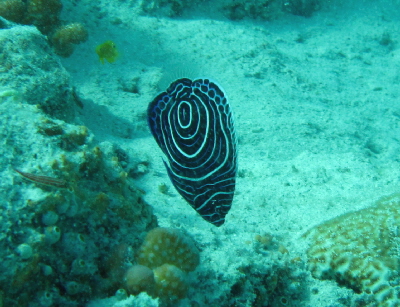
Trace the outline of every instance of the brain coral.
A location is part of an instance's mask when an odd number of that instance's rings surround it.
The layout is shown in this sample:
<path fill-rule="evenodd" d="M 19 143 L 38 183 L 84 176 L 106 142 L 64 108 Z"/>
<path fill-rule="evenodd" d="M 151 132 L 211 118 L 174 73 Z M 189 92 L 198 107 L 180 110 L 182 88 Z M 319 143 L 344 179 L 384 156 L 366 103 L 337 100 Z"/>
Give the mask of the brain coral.
<path fill-rule="evenodd" d="M 139 250 L 138 257 L 138 264 L 146 266 L 153 269 L 166 263 L 174 265 L 180 269 L 187 272 L 195 269 L 199 263 L 199 252 L 192 239 L 186 234 L 176 229 L 158 227 L 149 231 L 142 245 Z"/>
<path fill-rule="evenodd" d="M 167 298 L 170 303 L 174 302 L 178 299 L 183 299 L 186 295 L 188 288 L 186 277 L 185 273 L 175 266 L 168 264 L 164 264 L 154 270 L 154 274 L 156 285 L 157 292 L 158 297 Z"/>
<path fill-rule="evenodd" d="M 51 41 L 53 45 L 55 52 L 59 55 L 64 57 L 68 57 L 72 54 L 76 44 L 84 43 L 88 38 L 88 33 L 85 27 L 80 23 L 72 23 L 70 24 L 64 25 L 58 28 L 51 37 Z"/>
<path fill-rule="evenodd" d="M 369 208 L 350 213 L 337 217 L 311 229 L 304 236 L 310 239 L 311 244 L 307 252 L 308 256 L 309 266 L 314 277 L 321 279 L 334 279 L 340 284 L 348 287 L 359 293 L 370 294 L 381 307 L 400 306 L 400 300 L 397 296 L 397 289 L 400 284 L 398 270 L 399 265 L 400 219 L 400 193 L 379 200 L 375 205 Z"/>

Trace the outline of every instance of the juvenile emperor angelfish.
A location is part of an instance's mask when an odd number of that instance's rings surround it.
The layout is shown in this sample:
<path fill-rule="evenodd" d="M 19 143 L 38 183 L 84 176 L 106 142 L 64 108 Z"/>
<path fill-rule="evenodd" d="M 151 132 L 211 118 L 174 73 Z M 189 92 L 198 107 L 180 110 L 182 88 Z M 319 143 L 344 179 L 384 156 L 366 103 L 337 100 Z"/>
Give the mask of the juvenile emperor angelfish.
<path fill-rule="evenodd" d="M 207 79 L 198 79 L 193 81 L 184 77 L 171 83 L 167 90 L 161 93 L 148 105 L 148 123 L 155 139 L 168 161 L 163 160 L 170 179 L 178 192 L 205 220 L 217 226 L 221 226 L 225 222 L 225 217 L 231 207 L 234 195 L 237 167 L 237 141 L 234 127 L 233 116 L 226 95 L 220 86 Z"/>

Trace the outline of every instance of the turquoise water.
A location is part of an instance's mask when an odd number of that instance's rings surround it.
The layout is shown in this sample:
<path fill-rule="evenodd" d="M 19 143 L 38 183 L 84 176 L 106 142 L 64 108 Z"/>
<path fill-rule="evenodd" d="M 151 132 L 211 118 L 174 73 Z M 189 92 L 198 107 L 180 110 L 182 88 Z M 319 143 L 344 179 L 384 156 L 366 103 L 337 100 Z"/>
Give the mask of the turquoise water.
<path fill-rule="evenodd" d="M 18 23 L 3 22 L 0 31 L 0 170 L 1 174 L 0 189 L 0 306 L 316 306 L 398 306 L 397 289 L 398 230 L 397 197 L 379 203 L 390 206 L 390 215 L 374 208 L 376 200 L 399 192 L 400 113 L 399 94 L 399 4 L 395 1 L 326 2 L 313 0 L 289 1 L 91 1 L 35 1 L 8 1 L 0 2 L 0 14 Z M 238 140 L 236 186 L 233 202 L 222 226 L 216 227 L 202 218 L 176 190 L 167 173 L 163 160 L 168 161 L 151 134 L 147 121 L 148 104 L 173 81 L 181 77 L 211 79 L 223 89 L 228 99 Z M 137 275 L 128 275 L 130 268 L 140 263 L 138 254 L 148 232 L 155 227 L 170 228 L 184 246 L 177 247 L 161 238 L 152 243 L 152 251 L 165 250 L 174 267 L 150 268 Z M 180 251 L 192 239 L 201 261 L 193 271 L 181 270 L 172 258 L 182 259 Z M 318 241 L 319 229 L 328 229 L 323 242 Z M 378 263 L 373 274 L 368 274 L 371 263 Z M 383 290 L 370 286 L 377 279 Z M 111 50 L 97 48 L 107 41 Z M 139 290 L 132 286 L 133 281 L 145 286 Z M 323 250 L 315 263 L 315 249 Z"/>

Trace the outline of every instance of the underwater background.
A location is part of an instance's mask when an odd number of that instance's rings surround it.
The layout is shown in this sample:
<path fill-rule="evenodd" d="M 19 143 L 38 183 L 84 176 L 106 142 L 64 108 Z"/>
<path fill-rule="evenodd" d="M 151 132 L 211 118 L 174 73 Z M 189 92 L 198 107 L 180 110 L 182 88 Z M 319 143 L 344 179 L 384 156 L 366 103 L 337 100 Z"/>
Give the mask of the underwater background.
<path fill-rule="evenodd" d="M 372 0 L 346 1 L 304 0 L 121 0 L 117 1 L 63 0 L 0 0 L 0 239 L 0 306 L 77 306 L 100 307 L 145 306 L 318 307 L 367 306 L 399 306 L 400 212 L 400 2 Z M 163 162 L 164 156 L 150 132 L 147 121 L 148 104 L 173 81 L 182 77 L 211 79 L 224 89 L 234 116 L 238 155 L 235 197 L 223 225 L 217 227 L 206 221 L 178 194 L 170 180 Z"/>

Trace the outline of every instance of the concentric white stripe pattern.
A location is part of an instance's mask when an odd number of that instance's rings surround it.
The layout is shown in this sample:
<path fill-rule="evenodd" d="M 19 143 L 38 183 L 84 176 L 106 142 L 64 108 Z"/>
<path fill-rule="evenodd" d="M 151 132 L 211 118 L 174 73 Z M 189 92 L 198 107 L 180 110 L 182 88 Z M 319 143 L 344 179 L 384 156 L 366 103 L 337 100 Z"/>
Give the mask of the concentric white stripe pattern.
<path fill-rule="evenodd" d="M 197 212 L 207 221 L 217 226 L 221 226 L 225 222 L 225 217 L 231 207 L 234 194 L 237 168 L 237 141 L 234 126 L 233 116 L 226 96 L 222 89 L 215 83 L 207 79 L 192 80 L 185 78 L 173 81 L 166 91 L 158 95 L 150 104 L 148 108 L 148 122 L 152 133 L 158 144 L 168 159 L 168 163 L 164 162 L 170 178 L 176 189 Z"/>

